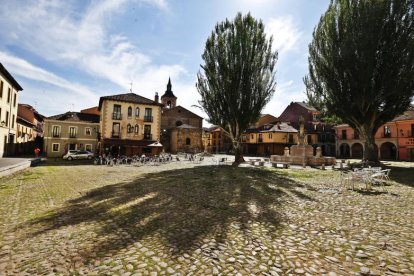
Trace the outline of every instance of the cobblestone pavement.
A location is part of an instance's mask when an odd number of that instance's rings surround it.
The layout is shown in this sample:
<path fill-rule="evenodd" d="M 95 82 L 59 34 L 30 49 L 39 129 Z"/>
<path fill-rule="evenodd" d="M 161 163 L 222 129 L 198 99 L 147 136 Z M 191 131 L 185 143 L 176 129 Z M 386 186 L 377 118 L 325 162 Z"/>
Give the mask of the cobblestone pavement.
<path fill-rule="evenodd" d="M 387 187 L 389 193 L 384 193 L 377 187 L 371 192 L 343 190 L 340 186 L 339 172 L 308 169 L 233 168 L 229 166 L 205 166 L 183 162 L 156 166 L 124 166 L 108 167 L 67 163 L 61 166 L 42 166 L 29 169 L 17 175 L 0 180 L 0 275 L 68 274 L 109 275 L 198 275 L 202 274 L 245 275 L 389 275 L 414 274 L 414 189 L 410 183 L 393 183 Z"/>

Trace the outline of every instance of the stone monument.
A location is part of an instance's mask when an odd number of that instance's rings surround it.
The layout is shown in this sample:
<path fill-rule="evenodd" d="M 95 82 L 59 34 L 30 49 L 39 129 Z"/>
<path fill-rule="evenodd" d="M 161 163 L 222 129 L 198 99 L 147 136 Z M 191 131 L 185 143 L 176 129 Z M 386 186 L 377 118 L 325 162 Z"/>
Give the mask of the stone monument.
<path fill-rule="evenodd" d="M 313 146 L 307 144 L 305 129 L 304 124 L 305 124 L 304 119 L 301 115 L 299 118 L 299 123 L 298 144 L 291 146 L 289 153 L 289 148 L 285 147 L 284 154 L 283 156 L 279 155 L 271 155 L 271 161 L 280 162 L 284 162 L 297 165 L 301 165 L 304 167 L 307 165 L 315 166 L 328 165 L 332 165 L 336 164 L 336 159 L 333 157 L 323 157 L 321 153 L 321 148 L 319 147 L 316 148 L 316 156 L 313 155 L 314 150 Z"/>

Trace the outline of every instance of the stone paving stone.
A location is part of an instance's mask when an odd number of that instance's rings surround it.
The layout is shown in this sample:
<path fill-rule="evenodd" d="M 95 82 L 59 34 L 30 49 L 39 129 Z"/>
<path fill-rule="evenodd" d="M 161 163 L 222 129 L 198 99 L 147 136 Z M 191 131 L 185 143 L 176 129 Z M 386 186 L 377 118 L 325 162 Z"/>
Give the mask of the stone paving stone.
<path fill-rule="evenodd" d="M 247 275 L 251 274 L 278 275 L 383 275 L 414 274 L 414 190 L 411 186 L 393 182 L 387 189 L 390 193 L 368 193 L 343 190 L 340 186 L 339 173 L 335 171 L 258 169 L 244 168 L 234 169 L 229 166 L 208 166 L 186 162 L 175 163 L 156 166 L 99 166 L 87 165 L 41 166 L 0 181 L 0 275 L 76 274 L 83 275 L 117 274 L 122 275 Z"/>

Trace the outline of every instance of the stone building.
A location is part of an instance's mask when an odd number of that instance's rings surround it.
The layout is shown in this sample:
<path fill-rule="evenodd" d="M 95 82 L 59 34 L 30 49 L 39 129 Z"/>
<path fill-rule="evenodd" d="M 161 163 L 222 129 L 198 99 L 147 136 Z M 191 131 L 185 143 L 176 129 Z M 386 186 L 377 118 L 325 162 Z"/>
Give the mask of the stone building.
<path fill-rule="evenodd" d="M 162 131 L 161 136 L 161 142 L 164 146 L 165 151 L 174 153 L 179 152 L 187 152 L 192 153 L 201 152 L 203 148 L 202 141 L 202 137 L 203 133 L 202 128 L 202 122 L 203 118 L 187 109 L 181 106 L 177 105 L 177 99 L 172 90 L 171 80 L 169 79 L 165 93 L 161 97 L 161 102 L 163 105 L 161 120 L 161 127 Z"/>

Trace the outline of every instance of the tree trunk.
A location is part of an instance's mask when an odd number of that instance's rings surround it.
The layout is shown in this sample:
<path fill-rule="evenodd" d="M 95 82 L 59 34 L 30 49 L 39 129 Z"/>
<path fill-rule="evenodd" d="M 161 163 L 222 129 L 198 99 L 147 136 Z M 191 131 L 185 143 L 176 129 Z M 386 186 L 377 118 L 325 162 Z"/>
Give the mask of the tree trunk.
<path fill-rule="evenodd" d="M 375 147 L 375 137 L 373 133 L 372 135 L 372 132 L 368 130 L 369 131 L 364 131 L 365 144 L 364 155 L 364 160 L 367 161 L 376 163 L 380 162 L 378 160 L 378 155 L 377 151 Z"/>
<path fill-rule="evenodd" d="M 235 151 L 235 160 L 232 164 L 232 166 L 238 167 L 237 166 L 245 161 L 243 157 L 242 149 L 241 144 L 240 142 L 233 142 L 233 147 Z"/>

